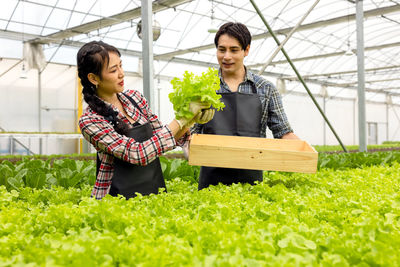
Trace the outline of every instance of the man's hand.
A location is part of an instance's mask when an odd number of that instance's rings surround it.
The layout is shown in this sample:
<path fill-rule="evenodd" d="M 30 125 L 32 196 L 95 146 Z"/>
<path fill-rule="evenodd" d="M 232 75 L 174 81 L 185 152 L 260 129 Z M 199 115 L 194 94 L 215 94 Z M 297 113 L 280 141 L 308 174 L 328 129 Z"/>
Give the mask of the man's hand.
<path fill-rule="evenodd" d="M 176 119 L 180 127 L 180 129 L 183 129 L 185 127 L 189 128 L 193 126 L 196 122 L 199 117 L 201 117 L 202 109 L 210 109 L 210 104 L 205 103 L 196 101 L 194 101 L 189 104 L 189 109 L 192 113 L 194 115 L 190 118 L 182 118 L 178 120 Z"/>
<path fill-rule="evenodd" d="M 292 132 L 290 132 L 286 134 L 281 137 L 281 139 L 300 139 L 299 137 Z"/>
<path fill-rule="evenodd" d="M 212 120 L 215 113 L 215 109 L 213 109 L 209 108 L 209 109 L 202 110 L 196 118 L 196 120 L 195 122 L 199 124 L 204 124 Z"/>
<path fill-rule="evenodd" d="M 204 109 L 209 109 L 211 105 L 207 103 L 195 101 L 194 101 L 189 104 L 189 109 L 194 115 L 195 116 L 201 111 Z"/>

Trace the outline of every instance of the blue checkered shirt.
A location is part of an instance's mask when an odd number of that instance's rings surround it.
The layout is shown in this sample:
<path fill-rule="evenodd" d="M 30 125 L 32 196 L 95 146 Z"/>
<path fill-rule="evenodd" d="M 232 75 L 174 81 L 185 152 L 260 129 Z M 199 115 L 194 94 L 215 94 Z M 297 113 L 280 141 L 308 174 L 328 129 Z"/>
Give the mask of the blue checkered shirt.
<path fill-rule="evenodd" d="M 262 112 L 260 137 L 266 137 L 266 131 L 267 127 L 271 130 L 274 138 L 280 138 L 284 135 L 293 131 L 289 123 L 283 108 L 281 96 L 274 85 L 263 78 L 251 72 L 246 69 L 245 80 L 238 86 L 238 92 L 252 94 L 253 92 L 252 88 L 255 85 L 256 90 L 262 104 Z M 219 70 L 220 84 L 220 88 L 217 93 L 231 92 L 227 84 L 225 83 L 221 74 L 221 70 Z M 192 133 L 201 133 L 202 131 L 203 125 L 197 123 L 191 130 Z"/>

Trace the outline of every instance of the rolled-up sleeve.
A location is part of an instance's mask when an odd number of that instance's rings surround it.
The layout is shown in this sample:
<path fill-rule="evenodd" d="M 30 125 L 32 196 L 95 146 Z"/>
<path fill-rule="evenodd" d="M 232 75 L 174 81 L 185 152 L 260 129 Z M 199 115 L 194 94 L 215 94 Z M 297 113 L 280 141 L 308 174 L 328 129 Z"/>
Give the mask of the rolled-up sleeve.
<path fill-rule="evenodd" d="M 290 132 L 293 132 L 283 108 L 282 100 L 280 95 L 276 87 L 271 84 L 268 108 L 267 124 L 269 129 L 272 131 L 274 138 L 280 138 L 284 135 Z"/>

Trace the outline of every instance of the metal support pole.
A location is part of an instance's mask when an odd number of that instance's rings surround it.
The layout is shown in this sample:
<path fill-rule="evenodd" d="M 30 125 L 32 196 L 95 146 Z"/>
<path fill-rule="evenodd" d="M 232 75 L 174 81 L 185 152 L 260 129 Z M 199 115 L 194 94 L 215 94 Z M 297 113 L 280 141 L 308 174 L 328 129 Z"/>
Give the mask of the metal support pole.
<path fill-rule="evenodd" d="M 21 142 L 17 139 L 11 135 L 10 137 L 12 140 L 12 142 L 14 142 L 20 145 L 28 151 L 28 155 L 29 153 L 33 155 L 35 154 L 31 151 L 30 146 L 30 138 L 29 141 L 29 147 L 26 146 Z M 0 126 L 0 131 L 5 132 L 6 132 L 6 130 Z"/>
<path fill-rule="evenodd" d="M 158 104 L 157 113 L 159 117 L 161 113 L 161 102 L 160 104 L 161 100 L 161 94 L 160 96 L 161 92 L 161 88 L 159 86 L 157 89 L 158 93 L 157 95 L 158 99 L 157 104 Z"/>
<path fill-rule="evenodd" d="M 390 103 L 386 102 L 386 141 L 389 141 L 389 104 Z"/>
<path fill-rule="evenodd" d="M 42 125 L 41 108 L 42 105 L 41 100 L 41 93 L 42 89 L 41 78 L 41 73 L 42 73 L 40 69 L 38 69 L 38 130 L 40 134 L 42 131 Z M 42 153 L 42 139 L 40 136 L 39 141 L 39 155 L 43 154 Z"/>
<path fill-rule="evenodd" d="M 324 120 L 323 127 L 323 143 L 325 147 L 326 145 L 326 124 Z M 326 96 L 323 96 L 323 111 L 325 114 L 326 110 Z"/>
<path fill-rule="evenodd" d="M 392 109 L 395 116 L 400 123 L 400 119 L 400 118 L 396 111 L 395 107 L 393 106 L 392 105 Z M 399 125 L 394 132 L 393 137 L 390 139 L 395 140 L 397 139 L 395 138 L 398 131 L 400 127 L 400 124 Z"/>
<path fill-rule="evenodd" d="M 153 42 L 152 19 L 152 1 L 145 0 L 141 0 L 141 9 L 142 25 L 142 29 L 143 37 L 142 35 L 143 67 L 143 93 L 148 102 L 151 109 L 153 111 L 155 110 L 154 87 L 153 58 Z"/>
<path fill-rule="evenodd" d="M 356 99 L 354 99 L 353 102 L 353 143 L 355 146 L 356 142 Z"/>
<path fill-rule="evenodd" d="M 311 98 L 313 102 L 314 103 L 333 133 L 338 141 L 345 152 L 348 152 L 346 148 L 339 137 L 334 129 L 328 119 L 325 115 L 318 103 L 312 94 L 308 87 L 291 60 L 283 47 L 282 47 L 281 51 L 285 56 L 286 59 L 289 63 L 296 74 L 299 80 L 302 84 Z M 278 46 L 280 45 L 280 42 L 269 25 L 266 20 L 257 6 L 254 2 L 254 0 L 250 0 L 250 1 L 258 14 L 267 28 L 269 32 L 274 39 Z"/>
<path fill-rule="evenodd" d="M 356 14 L 357 52 L 358 88 L 358 115 L 359 137 L 359 151 L 363 152 L 367 152 L 366 127 L 366 119 L 365 96 L 365 79 L 364 56 L 364 48 L 363 25 L 363 0 L 356 0 Z"/>
<path fill-rule="evenodd" d="M 14 153 L 14 139 L 12 136 L 9 138 L 10 142 L 10 147 L 9 151 L 10 155 L 13 155 Z"/>
<path fill-rule="evenodd" d="M 313 10 L 320 0 L 316 0 L 312 6 L 310 8 L 304 15 L 298 23 L 292 29 L 286 37 L 282 42 L 275 50 L 273 54 L 271 56 L 263 66 L 259 72 L 258 75 L 260 75 L 264 72 L 266 68 L 272 61 L 278 53 L 286 43 L 291 37 L 293 34 L 303 22 L 306 18 L 311 12 Z"/>

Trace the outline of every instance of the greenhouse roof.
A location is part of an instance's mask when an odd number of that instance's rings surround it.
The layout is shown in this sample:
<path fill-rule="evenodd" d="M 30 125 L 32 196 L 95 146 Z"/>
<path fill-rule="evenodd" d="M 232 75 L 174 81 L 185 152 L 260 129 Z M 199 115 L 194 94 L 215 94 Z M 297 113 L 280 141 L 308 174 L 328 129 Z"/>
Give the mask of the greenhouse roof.
<path fill-rule="evenodd" d="M 22 65 L 23 47 L 22 41 L 34 44 L 41 44 L 47 62 L 75 65 L 76 52 L 82 44 L 92 40 L 102 40 L 116 46 L 128 58 L 124 60 L 125 69 L 133 73 L 140 73 L 139 60 L 142 54 L 142 42 L 137 33 L 137 27 L 141 19 L 141 0 L 89 0 L 85 1 L 69 0 L 3 0 L 0 12 L 0 57 L 4 59 L 0 63 L 0 78 L 11 69 Z M 249 68 L 266 76 L 280 78 L 291 84 L 289 92 L 304 91 L 303 87 L 297 82 L 298 78 L 283 54 L 279 52 L 273 57 L 274 52 L 278 46 L 274 40 L 250 1 L 240 0 L 153 0 L 153 19 L 160 24 L 160 35 L 153 45 L 155 75 L 170 77 L 182 75 L 183 70 L 198 66 L 202 67 L 217 66 L 214 42 L 214 30 L 227 21 L 238 21 L 247 25 L 253 37 L 250 53 L 244 62 Z M 314 1 L 310 0 L 282 1 L 267 1 L 255 0 L 256 4 L 280 41 L 290 37 L 283 47 L 306 82 L 327 88 L 329 96 L 357 98 L 357 61 L 356 6 L 355 1 L 335 0 Z M 363 0 L 364 24 L 365 85 L 367 99 L 383 102 L 395 100 L 400 96 L 400 0 L 395 0 Z M 291 31 L 296 28 L 292 36 Z"/>

